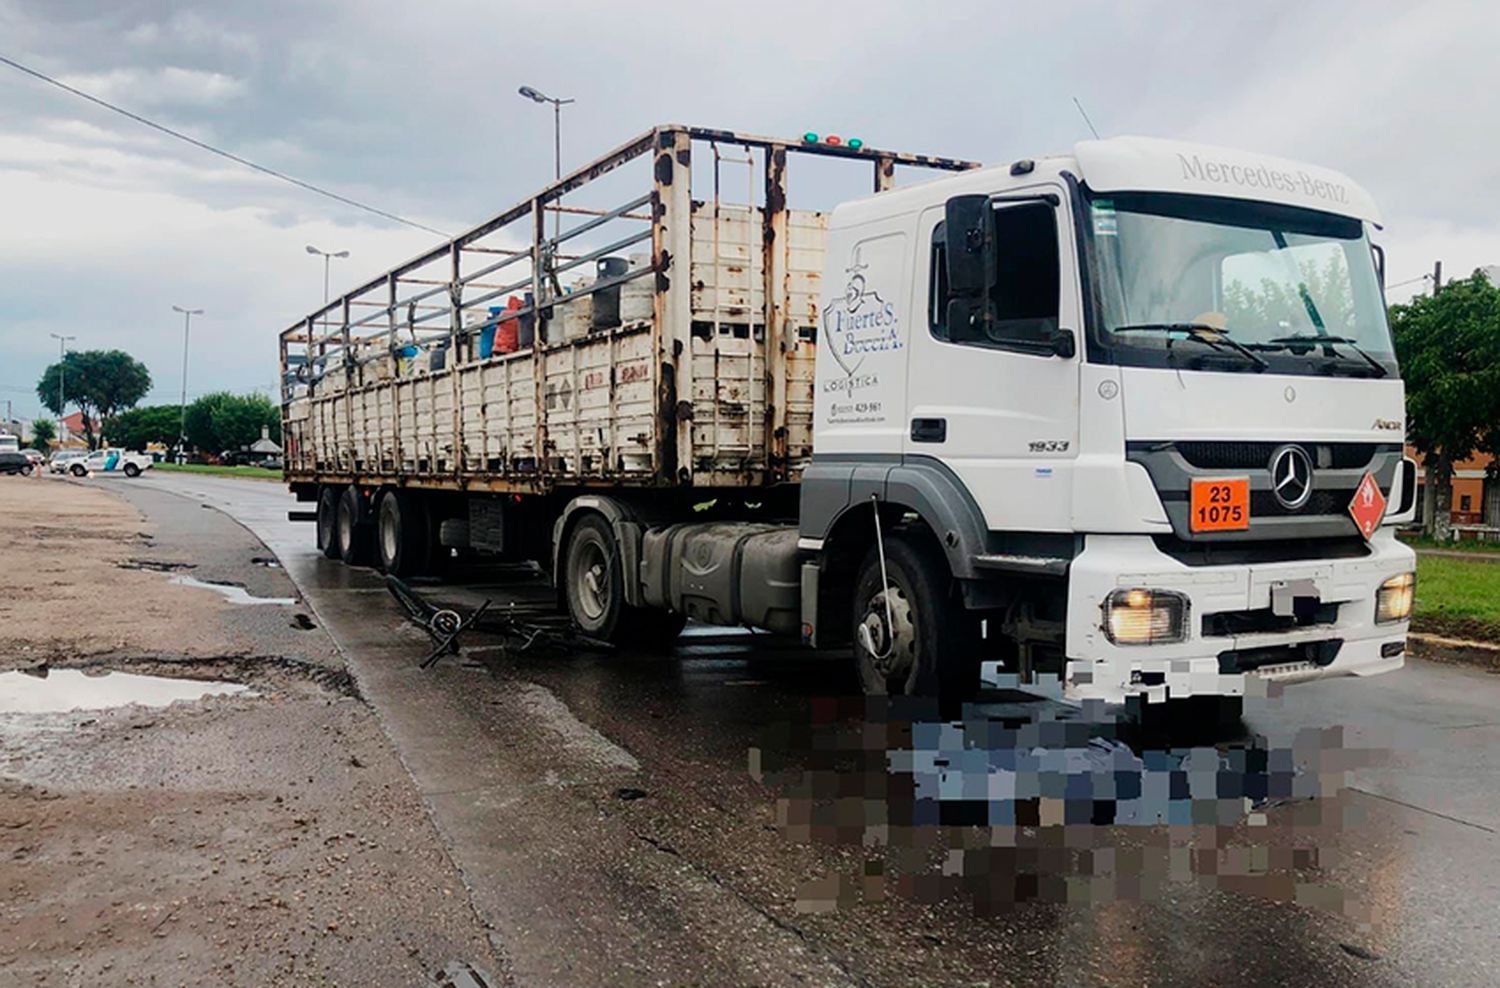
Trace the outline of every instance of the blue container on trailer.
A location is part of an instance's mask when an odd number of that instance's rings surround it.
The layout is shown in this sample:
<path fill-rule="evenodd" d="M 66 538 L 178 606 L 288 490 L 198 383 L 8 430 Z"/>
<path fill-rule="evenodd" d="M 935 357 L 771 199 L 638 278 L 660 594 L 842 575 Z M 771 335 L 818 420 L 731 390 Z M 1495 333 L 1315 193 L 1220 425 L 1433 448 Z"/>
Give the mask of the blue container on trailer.
<path fill-rule="evenodd" d="M 493 354 L 497 328 L 497 317 L 504 311 L 502 306 L 490 306 L 488 310 L 490 318 L 489 322 L 481 329 L 479 340 L 479 359 L 487 359 Z"/>

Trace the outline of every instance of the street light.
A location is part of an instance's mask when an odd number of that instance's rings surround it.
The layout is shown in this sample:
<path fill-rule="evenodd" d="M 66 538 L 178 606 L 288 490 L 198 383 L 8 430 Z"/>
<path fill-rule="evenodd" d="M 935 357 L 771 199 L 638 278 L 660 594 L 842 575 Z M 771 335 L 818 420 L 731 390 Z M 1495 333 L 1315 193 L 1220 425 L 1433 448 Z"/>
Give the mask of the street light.
<path fill-rule="evenodd" d="M 64 384 L 66 343 L 77 339 L 76 335 L 63 335 L 56 333 L 49 333 L 51 337 L 59 341 L 58 415 L 59 435 L 59 441 L 66 438 L 66 428 L 64 420 L 65 402 L 65 393 Z"/>
<path fill-rule="evenodd" d="M 554 111 L 554 181 L 560 181 L 560 110 L 562 105 L 576 102 L 571 98 L 552 98 L 529 86 L 521 86 L 518 90 L 519 95 L 539 104 L 552 104 Z M 554 211 L 554 241 L 560 232 L 560 211 Z"/>
<path fill-rule="evenodd" d="M 190 309 L 173 305 L 173 311 L 184 314 L 184 341 L 179 440 L 178 453 L 180 462 L 185 462 L 185 450 L 186 442 L 185 427 L 188 351 L 190 320 L 193 315 L 201 315 L 205 311 L 201 309 Z"/>
<path fill-rule="evenodd" d="M 329 300 L 329 268 L 332 258 L 346 259 L 350 256 L 349 251 L 327 252 L 309 244 L 305 248 L 308 254 L 321 256 L 325 259 L 324 301 L 325 307 Z"/>

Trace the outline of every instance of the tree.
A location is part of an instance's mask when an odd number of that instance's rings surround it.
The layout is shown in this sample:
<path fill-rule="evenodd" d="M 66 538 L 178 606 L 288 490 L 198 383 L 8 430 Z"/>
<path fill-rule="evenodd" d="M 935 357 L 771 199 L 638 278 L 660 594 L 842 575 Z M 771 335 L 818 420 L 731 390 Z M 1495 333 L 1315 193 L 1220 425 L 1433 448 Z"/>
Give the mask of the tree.
<path fill-rule="evenodd" d="M 106 428 L 112 443 L 130 450 L 144 450 L 150 443 L 159 443 L 169 446 L 174 445 L 179 436 L 180 422 L 180 407 L 175 405 L 156 405 L 134 408 L 120 413 L 107 423 Z"/>
<path fill-rule="evenodd" d="M 1469 279 L 1451 282 L 1430 296 L 1416 296 L 1408 304 L 1391 306 L 1390 323 L 1406 389 L 1408 440 L 1424 455 L 1427 485 L 1433 499 L 1430 533 L 1439 539 L 1447 539 L 1451 522 L 1452 476 L 1454 464 L 1480 451 L 1500 454 L 1500 334 L 1500 290 L 1478 270 Z"/>
<path fill-rule="evenodd" d="M 32 422 L 32 448 L 43 452 L 47 450 L 52 440 L 56 438 L 56 431 L 53 422 L 47 419 L 37 419 Z"/>
<path fill-rule="evenodd" d="M 64 407 L 59 403 L 60 383 L 65 393 L 63 400 L 77 406 L 82 413 L 85 437 L 91 449 L 97 447 L 98 441 L 94 428 L 120 412 L 137 404 L 151 388 L 151 379 L 147 368 L 122 350 L 102 351 L 67 352 L 60 362 L 47 367 L 37 387 L 37 394 L 44 406 L 58 416 L 64 415 Z"/>
<path fill-rule="evenodd" d="M 200 451 L 215 454 L 235 450 L 248 445 L 259 438 L 263 427 L 279 442 L 280 426 L 280 411 L 270 400 L 260 395 L 237 396 L 227 392 L 218 392 L 201 397 L 188 406 L 186 430 L 189 442 Z"/>

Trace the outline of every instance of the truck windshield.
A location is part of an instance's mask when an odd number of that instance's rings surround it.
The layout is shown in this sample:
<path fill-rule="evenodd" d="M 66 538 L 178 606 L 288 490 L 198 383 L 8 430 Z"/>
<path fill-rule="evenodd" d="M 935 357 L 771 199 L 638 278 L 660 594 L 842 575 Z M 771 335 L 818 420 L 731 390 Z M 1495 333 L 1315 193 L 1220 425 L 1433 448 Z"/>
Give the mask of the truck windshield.
<path fill-rule="evenodd" d="M 1395 376 L 1396 364 L 1371 250 L 1360 220 L 1272 204 L 1194 196 L 1142 193 L 1090 195 L 1085 232 L 1098 281 L 1102 320 L 1090 355 L 1115 364 L 1309 375 Z"/>

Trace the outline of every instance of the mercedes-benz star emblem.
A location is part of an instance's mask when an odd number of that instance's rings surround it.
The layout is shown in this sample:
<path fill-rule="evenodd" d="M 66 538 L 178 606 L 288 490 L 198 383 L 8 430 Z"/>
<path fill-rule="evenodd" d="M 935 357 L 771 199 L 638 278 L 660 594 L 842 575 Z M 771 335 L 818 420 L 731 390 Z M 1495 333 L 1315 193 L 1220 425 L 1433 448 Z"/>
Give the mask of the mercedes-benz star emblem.
<path fill-rule="evenodd" d="M 1273 452 L 1269 466 L 1273 493 L 1280 504 L 1288 510 L 1297 510 L 1306 504 L 1312 492 L 1312 464 L 1307 452 L 1299 446 L 1286 445 Z"/>

